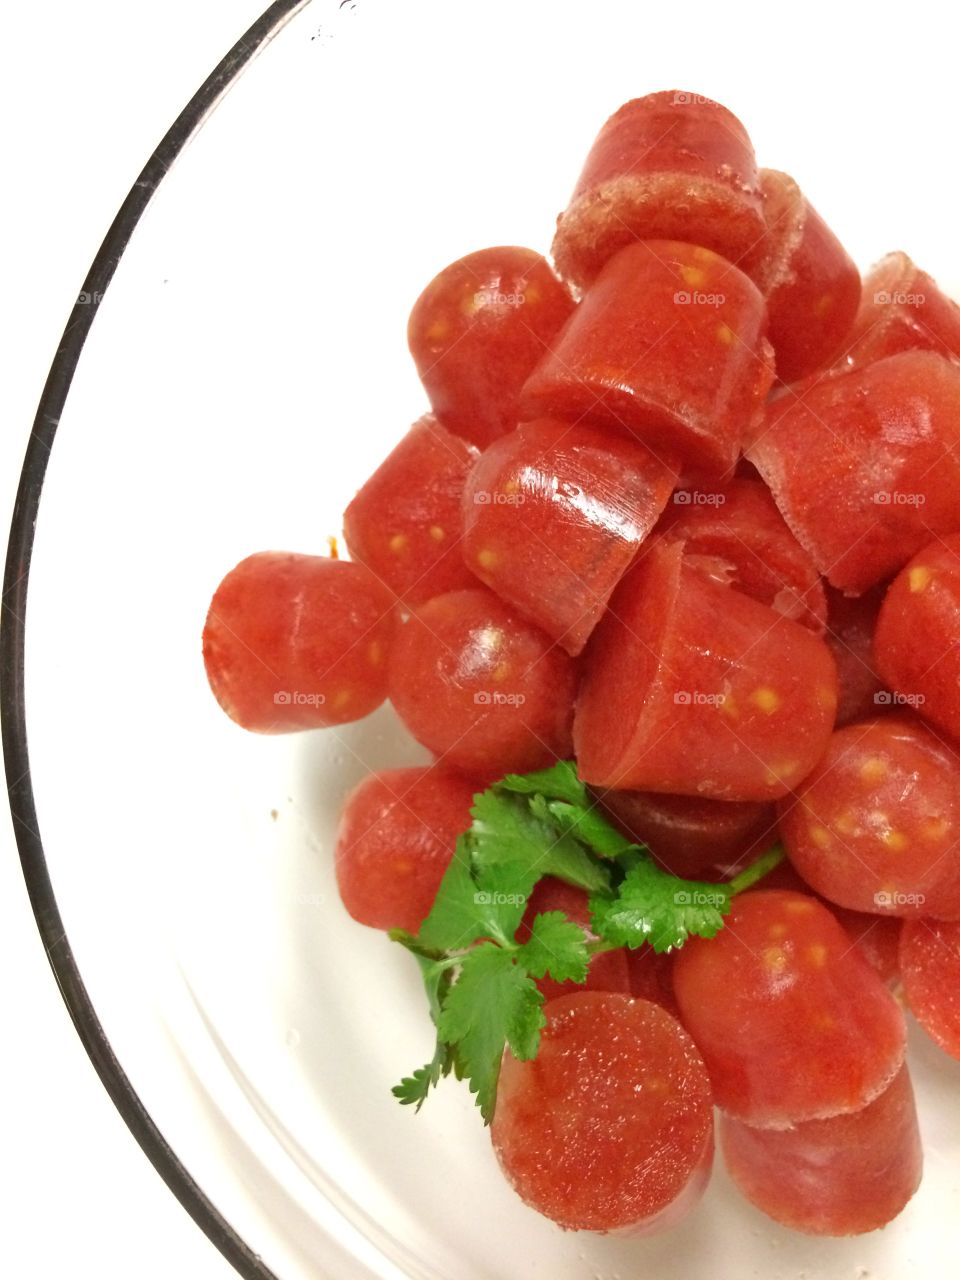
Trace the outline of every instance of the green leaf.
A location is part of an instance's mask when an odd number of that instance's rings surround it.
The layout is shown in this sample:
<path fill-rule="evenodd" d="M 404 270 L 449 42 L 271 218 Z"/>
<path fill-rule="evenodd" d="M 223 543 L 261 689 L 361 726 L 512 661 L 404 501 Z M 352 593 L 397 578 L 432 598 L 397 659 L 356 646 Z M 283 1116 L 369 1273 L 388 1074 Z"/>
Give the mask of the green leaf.
<path fill-rule="evenodd" d="M 569 980 L 580 983 L 586 980 L 590 956 L 585 931 L 560 911 L 551 911 L 535 915 L 531 925 L 531 937 L 517 950 L 517 961 L 535 978 L 541 978 L 548 975 L 558 982 Z"/>
<path fill-rule="evenodd" d="M 597 936 L 612 944 L 636 947 L 648 943 L 659 952 L 682 946 L 689 935 L 711 938 L 723 927 L 723 917 L 730 910 L 730 893 L 726 885 L 680 879 L 662 870 L 648 857 L 637 857 L 629 867 L 614 897 L 593 896 L 590 902 L 592 926 Z"/>
<path fill-rule="evenodd" d="M 494 785 L 494 790 L 504 790 L 520 794 L 540 794 L 549 800 L 560 800 L 579 807 L 590 806 L 591 798 L 584 783 L 578 778 L 575 761 L 561 761 L 550 768 L 521 775 L 509 774 Z"/>
<path fill-rule="evenodd" d="M 446 995 L 438 1026 L 440 1040 L 455 1047 L 457 1061 L 476 1099 L 485 1122 L 489 1124 L 494 1114 L 501 1061 L 505 1045 L 509 1046 L 519 1059 L 534 1057 L 539 1047 L 540 1031 L 545 1022 L 542 1010 L 543 998 L 528 974 L 517 965 L 510 952 L 485 941 L 464 957 L 459 976 Z"/>
<path fill-rule="evenodd" d="M 544 875 L 553 875 L 588 892 L 599 892 L 610 888 L 609 871 L 585 850 L 575 838 L 560 831 L 545 809 L 546 802 L 538 792 L 530 798 L 489 790 L 476 796 L 472 810 L 474 820 L 469 836 L 475 865 L 480 871 L 512 864 L 520 878 L 531 876 L 534 882 Z"/>
<path fill-rule="evenodd" d="M 538 874 L 516 863 L 507 863 L 502 866 L 475 869 L 476 862 L 472 839 L 469 834 L 458 839 L 453 858 L 442 880 L 431 910 L 422 925 L 417 940 L 420 948 L 440 952 L 456 951 L 468 947 L 478 939 L 488 937 L 510 942 L 515 934 Z"/>
<path fill-rule="evenodd" d="M 438 1036 L 433 1057 L 425 1066 L 414 1071 L 411 1076 L 405 1077 L 391 1091 L 402 1105 L 413 1105 L 418 1112 L 432 1088 L 455 1067 L 453 1049 Z M 420 967 L 428 1000 L 430 1015 L 434 1025 L 438 1024 L 445 998 L 452 984 L 452 974 L 450 968 L 442 966 L 413 950 Z M 407 940 L 416 941 L 402 930 L 393 930 L 391 936 L 407 945 Z"/>
<path fill-rule="evenodd" d="M 628 851 L 639 847 L 621 834 L 604 816 L 594 802 L 589 809 L 559 801 L 550 801 L 546 807 L 549 815 L 559 827 L 587 845 L 596 854 L 605 858 L 620 857 Z"/>

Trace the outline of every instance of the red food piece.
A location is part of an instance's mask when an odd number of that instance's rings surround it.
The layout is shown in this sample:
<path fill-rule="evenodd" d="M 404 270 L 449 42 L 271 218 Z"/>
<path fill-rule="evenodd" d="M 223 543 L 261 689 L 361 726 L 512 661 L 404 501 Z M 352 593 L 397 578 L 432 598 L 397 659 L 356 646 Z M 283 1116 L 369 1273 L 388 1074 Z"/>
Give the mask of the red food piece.
<path fill-rule="evenodd" d="M 901 937 L 900 960 L 904 990 L 909 1007 L 924 1029 L 943 1050 L 955 1058 L 960 1059 L 960 922 L 920 919 L 905 921 Z"/>
<path fill-rule="evenodd" d="M 408 327 L 409 347 L 432 407 L 446 427 L 482 448 L 517 424 L 517 393 L 551 340 L 575 308 L 575 303 L 543 257 L 527 248 L 504 246 L 476 251 L 446 267 L 424 290 L 412 309 Z"/>
<path fill-rule="evenodd" d="M 817 382 L 800 396 L 789 393 L 771 403 L 766 426 L 747 451 L 769 486 L 786 520 L 828 581 L 849 594 L 859 594 L 896 571 L 934 537 L 960 531 L 960 452 L 952 453 L 960 443 L 960 367 L 929 352 L 909 351 Z"/>
<path fill-rule="evenodd" d="M 808 553 L 801 547 L 780 514 L 767 487 L 760 480 L 734 479 L 724 486 L 707 489 L 678 489 L 657 527 L 657 535 L 685 543 L 685 559 L 724 584 L 730 585 L 786 616 L 822 634 L 826 621 L 826 602 L 822 581 Z"/>
<path fill-rule="evenodd" d="M 741 264 L 766 297 L 769 321 L 769 337 L 775 351 L 777 376 L 784 382 L 794 382 L 827 364 L 842 353 L 848 339 L 860 301 L 861 287 L 859 272 L 846 251 L 791 177 L 773 169 L 760 170 L 760 185 L 764 200 L 765 235 L 754 245 Z"/>
<path fill-rule="evenodd" d="M 377 929 L 401 928 L 415 934 L 430 909 L 453 854 L 457 836 L 470 827 L 474 786 L 462 776 L 438 766 L 389 769 L 368 775 L 352 790 L 345 802 L 339 826 L 335 854 L 337 882 L 344 905 L 354 920 Z"/>
<path fill-rule="evenodd" d="M 794 798 L 784 804 L 779 827 L 790 859 L 813 888 L 832 901 L 857 911 L 904 916 L 960 917 L 960 757 L 913 717 L 899 714 L 849 725 L 835 732 L 814 772 L 797 787 Z"/>
<path fill-rule="evenodd" d="M 555 416 L 575 421 L 583 419 L 633 435 L 669 463 L 675 455 L 689 468 L 720 476 L 733 472 L 744 431 L 762 418 L 764 402 L 773 378 L 772 352 L 765 338 L 766 319 L 763 298 L 748 277 L 709 249 L 672 241 L 641 241 L 623 249 L 608 262 L 528 380 L 520 396 L 523 417 Z"/>
<path fill-rule="evenodd" d="M 544 1011 L 547 1020 L 536 1059 L 522 1062 L 505 1053 L 491 1135 L 496 1155 L 509 1182 L 528 1205 L 567 1229 L 642 1235 L 674 1225 L 697 1202 L 708 1180 L 712 1161 L 712 1101 L 707 1073 L 692 1041 L 677 1021 L 654 1003 L 610 993 L 582 992 L 549 1002 Z"/>
<path fill-rule="evenodd" d="M 846 932 L 857 945 L 869 963 L 888 986 L 895 986 L 900 978 L 899 946 L 903 922 L 902 918 L 883 916 L 850 910 L 828 901 L 827 905 Z"/>
<path fill-rule="evenodd" d="M 677 956 L 673 968 L 674 988 L 684 1023 L 696 1041 L 709 1070 L 717 1104 L 748 1124 L 777 1128 L 857 1110 L 868 1104 L 890 1083 L 903 1061 L 906 1034 L 902 1015 L 894 998 L 827 908 L 813 898 L 786 890 L 758 890 L 736 896 L 722 931 L 713 939 L 689 938 Z"/>
<path fill-rule="evenodd" d="M 907 1068 L 903 1066 L 888 1087 L 864 1108 L 853 1113 L 802 1123 L 788 1129 L 756 1129 L 725 1115 L 720 1120 L 720 1144 L 731 1177 L 748 1200 L 774 1220 L 797 1231 L 824 1236 L 847 1236 L 875 1230 L 895 1218 L 918 1188 L 922 1173 L 922 1150 L 912 1086 Z"/>
<path fill-rule="evenodd" d="M 909 563 L 893 581 L 880 608 L 874 639 L 874 652 L 877 669 L 896 696 L 891 701 L 906 702 L 933 724 L 960 741 L 960 535 L 933 542 Z"/>
<path fill-rule="evenodd" d="M 943 356 L 960 357 L 960 308 L 940 290 L 931 276 L 917 267 L 905 253 L 895 251 L 882 259 L 865 275 L 859 309 L 849 338 L 845 364 L 862 365 L 905 350 L 931 350 Z"/>
<path fill-rule="evenodd" d="M 470 474 L 464 497 L 464 557 L 474 574 L 574 655 L 580 652 L 604 610 L 615 587 L 666 504 L 678 476 L 675 468 L 659 460 L 638 442 L 586 424 L 543 419 L 524 424 L 488 448 Z"/>
<path fill-rule="evenodd" d="M 547 765 L 556 757 L 569 755 L 571 714 L 576 680 L 574 663 L 545 634 L 517 614 L 484 587 L 440 595 L 416 609 L 397 635 L 389 665 L 389 695 L 397 712 L 417 740 L 437 754 L 445 764 L 483 775 L 526 771 Z"/>
<path fill-rule="evenodd" d="M 560 910 L 594 938 L 590 925 L 589 899 L 587 893 L 554 877 L 546 876 L 538 882 L 531 895 L 517 935 L 519 942 L 529 939 L 531 926 L 535 915 Z M 591 958 L 586 982 L 582 984 L 571 981 L 558 982 L 548 976 L 537 980 L 537 985 L 546 1000 L 586 990 L 613 992 L 631 995 L 631 986 L 626 949 L 598 953 Z"/>
<path fill-rule="evenodd" d="M 697 876 L 716 863 L 733 863 L 759 842 L 771 845 L 776 841 L 776 820 L 774 806 L 762 803 L 712 800 L 694 796 L 625 790 L 608 790 L 600 794 L 601 806 L 617 827 L 631 840 L 647 845 L 658 862 L 670 872 L 681 877 Z"/>
<path fill-rule="evenodd" d="M 366 565 L 407 604 L 417 604 L 439 593 L 477 585 L 463 561 L 461 500 L 467 475 L 478 454 L 467 442 L 447 431 L 431 414 L 418 421 L 356 494 L 344 513 L 344 535 L 353 559 Z"/>
<path fill-rule="evenodd" d="M 322 557 L 280 552 L 259 552 L 243 560 L 223 579 L 213 598 L 203 631 L 203 656 L 210 687 L 224 711 L 243 728 L 268 734 L 335 725 L 359 719 L 376 709 L 386 696 L 386 664 L 396 627 L 393 595 L 364 566 Z"/>
<path fill-rule="evenodd" d="M 551 251 L 560 274 L 580 287 L 591 282 L 612 254 L 637 239 L 676 239 L 701 244 L 735 259 L 762 236 L 764 225 L 753 146 L 741 122 L 725 108 L 701 96 L 667 90 L 625 103 L 603 126 L 590 151 L 566 211 L 560 216 Z"/>
<path fill-rule="evenodd" d="M 694 795 L 721 800 L 768 801 L 784 794 L 812 769 L 829 740 L 836 704 L 836 671 L 829 651 L 822 639 L 741 593 L 719 585 L 683 563 L 683 545 L 658 541 L 623 580 L 585 655 L 585 671 L 577 704 L 574 733 L 580 777 L 594 786 Z"/>
<path fill-rule="evenodd" d="M 836 722 L 838 727 L 875 714 L 884 701 L 881 695 L 883 684 L 875 669 L 872 650 L 874 632 L 884 591 L 884 586 L 879 586 L 858 597 L 845 596 L 834 588 L 827 587 L 827 626 L 826 639 L 837 665 L 839 694 Z"/>
<path fill-rule="evenodd" d="M 630 992 L 634 998 L 647 1000 L 659 1005 L 679 1021 L 680 1013 L 673 990 L 672 973 L 674 954 L 669 952 L 656 953 L 651 946 L 646 945 L 627 950 L 626 955 L 630 986 Z"/>

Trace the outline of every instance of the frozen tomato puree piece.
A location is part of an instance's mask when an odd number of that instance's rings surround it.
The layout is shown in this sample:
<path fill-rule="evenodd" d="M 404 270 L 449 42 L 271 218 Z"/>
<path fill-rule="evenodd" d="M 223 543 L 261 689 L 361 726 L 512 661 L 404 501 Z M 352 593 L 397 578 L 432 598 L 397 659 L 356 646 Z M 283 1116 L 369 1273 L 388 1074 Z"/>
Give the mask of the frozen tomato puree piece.
<path fill-rule="evenodd" d="M 542 256 L 527 248 L 509 246 L 481 249 L 447 266 L 424 290 L 413 307 L 408 326 L 408 345 L 434 411 L 448 428 L 482 448 L 517 424 L 517 393 L 559 329 L 575 308 L 573 299 Z"/>
<path fill-rule="evenodd" d="M 766 485 L 758 479 L 736 478 L 724 485 L 706 489 L 678 488 L 657 527 L 657 535 L 684 542 L 687 563 L 695 562 L 706 572 L 788 617 L 822 633 L 826 622 L 826 600 L 820 576 L 811 559 L 784 522 Z"/>
<path fill-rule="evenodd" d="M 857 944 L 870 964 L 888 986 L 895 986 L 900 979 L 899 951 L 900 939 L 903 922 L 901 918 L 860 912 L 841 907 L 828 901 L 827 905 L 847 933 Z"/>
<path fill-rule="evenodd" d="M 838 727 L 853 721 L 874 715 L 887 700 L 883 693 L 883 684 L 876 671 L 873 656 L 873 637 L 885 587 L 879 585 L 860 596 L 852 597 L 828 586 L 826 590 L 827 608 L 827 629 L 825 637 L 837 664 L 839 696 L 836 722 Z"/>
<path fill-rule="evenodd" d="M 931 350 L 943 356 L 960 358 L 960 307 L 943 293 L 930 275 L 922 270 L 903 252 L 893 252 L 882 259 L 865 275 L 859 308 L 848 344 L 845 363 L 852 365 L 862 365 L 905 350 Z"/>
<path fill-rule="evenodd" d="M 762 202 L 753 147 L 741 122 L 726 108 L 701 96 L 678 91 L 665 91 L 627 102 L 604 124 L 591 149 L 566 211 L 560 215 L 551 251 L 560 274 L 580 287 L 589 284 L 612 254 L 637 239 L 676 239 L 704 245 L 735 260 L 763 234 Z"/>
<path fill-rule="evenodd" d="M 913 704 L 925 719 L 960 741 L 960 534 L 933 542 L 909 563 L 893 581 L 882 603 L 873 639 L 876 668 L 890 688 Z"/>
<path fill-rule="evenodd" d="M 357 493 L 344 512 L 344 536 L 353 559 L 366 565 L 407 604 L 417 604 L 439 593 L 477 585 L 463 561 L 461 504 L 466 477 L 478 454 L 466 441 L 446 430 L 433 415 L 424 415 L 411 429 Z"/>
<path fill-rule="evenodd" d="M 536 769 L 569 754 L 571 717 L 576 678 L 574 661 L 544 634 L 484 587 L 442 594 L 416 609 L 398 633 L 389 664 L 389 696 L 400 717 L 417 740 L 440 757 L 444 764 L 486 776 Z"/>
<path fill-rule="evenodd" d="M 900 960 L 903 986 L 909 1008 L 926 1031 L 943 1050 L 955 1058 L 960 1059 L 960 923 L 929 919 L 905 921 L 901 937 Z"/>
<path fill-rule="evenodd" d="M 587 893 L 554 877 L 546 876 L 537 883 L 530 897 L 517 936 L 520 942 L 528 940 L 533 920 L 538 914 L 561 911 L 594 938 L 590 925 L 589 899 Z M 600 952 L 591 957 L 586 982 L 581 984 L 571 980 L 559 982 L 548 976 L 537 980 L 537 986 L 546 1000 L 585 990 L 592 990 L 632 994 L 630 975 L 626 949 L 620 948 L 612 951 Z"/>
<path fill-rule="evenodd" d="M 911 715 L 897 714 L 848 725 L 834 733 L 819 764 L 782 806 L 780 829 L 789 857 L 809 885 L 829 899 L 853 910 L 891 915 L 960 917 L 960 756 Z"/>
<path fill-rule="evenodd" d="M 857 595 L 894 573 L 931 539 L 960 530 L 960 366 L 929 352 L 908 351 L 815 383 L 800 396 L 789 393 L 771 403 L 767 422 L 746 452 L 769 486 L 787 522 L 830 583 L 849 594 Z"/>
<path fill-rule="evenodd" d="M 496 1155 L 509 1182 L 526 1204 L 567 1229 L 642 1235 L 674 1225 L 697 1202 L 709 1178 L 713 1149 L 711 1092 L 706 1070 L 692 1040 L 678 1022 L 655 1003 L 616 994 L 583 992 L 551 1001 L 545 1007 L 546 1023 L 536 1059 L 518 1062 L 509 1051 L 504 1056 L 491 1135 Z"/>
<path fill-rule="evenodd" d="M 601 806 L 619 829 L 632 840 L 646 845 L 663 868 L 680 877 L 695 876 L 717 863 L 733 863 L 766 836 L 772 846 L 775 840 L 775 811 L 772 805 L 756 802 L 722 801 L 687 795 L 674 795 L 632 790 L 606 790 L 599 794 Z"/>
<path fill-rule="evenodd" d="M 203 631 L 203 657 L 210 686 L 223 710 L 242 727 L 259 732 L 274 733 L 336 725 L 364 717 L 377 708 L 386 696 L 387 661 L 396 628 L 394 595 L 363 566 L 329 558 L 282 552 L 259 552 L 241 561 L 222 581 L 213 598 Z"/>
<path fill-rule="evenodd" d="M 624 579 L 584 655 L 584 674 L 577 703 L 574 736 L 580 776 L 594 787 L 663 792 L 723 800 L 768 801 L 785 794 L 813 768 L 830 738 L 836 703 L 836 670 L 826 643 L 805 628 L 739 592 L 719 585 L 684 563 L 682 544 L 657 542 Z"/>
<path fill-rule="evenodd" d="M 366 776 L 347 797 L 340 821 L 335 852 L 336 877 L 341 898 L 349 914 L 360 923 L 379 929 L 401 928 L 415 934 L 430 909 L 453 854 L 457 836 L 470 827 L 474 786 L 458 773 L 435 766 L 383 770 Z"/>
<path fill-rule="evenodd" d="M 849 336 L 860 303 L 861 285 L 858 269 L 841 244 L 789 175 L 775 170 L 760 170 L 760 185 L 764 202 L 765 233 L 740 264 L 762 290 L 767 302 L 770 340 L 775 352 L 777 376 L 783 382 L 794 382 L 839 357 Z"/>
<path fill-rule="evenodd" d="M 464 559 L 475 575 L 573 654 L 579 653 L 606 606 L 613 591 L 666 504 L 677 477 L 676 467 L 658 458 L 638 442 L 586 424 L 544 418 L 524 424 L 489 447 L 472 470 L 464 496 Z"/>
<path fill-rule="evenodd" d="M 523 417 L 554 416 L 575 421 L 588 420 L 635 437 L 668 462 L 676 455 L 686 467 L 714 476 L 730 473 L 736 463 L 744 431 L 762 418 L 765 399 L 773 378 L 772 352 L 765 338 L 766 318 L 762 296 L 746 275 L 709 249 L 679 242 L 641 240 L 612 257 L 525 384 L 520 400 Z"/>
<path fill-rule="evenodd" d="M 922 1173 L 922 1149 L 911 1080 L 905 1064 L 887 1088 L 869 1104 L 857 1112 L 802 1123 L 788 1129 L 756 1129 L 728 1116 L 721 1116 L 719 1133 L 721 1149 L 730 1175 L 745 1197 L 769 1217 L 794 1230 L 821 1236 L 850 1236 L 878 1229 L 898 1215 L 918 1188 Z"/>
<path fill-rule="evenodd" d="M 750 1125 L 777 1128 L 858 1110 L 879 1095 L 899 1070 L 905 1051 L 905 1022 L 895 999 L 828 909 L 814 898 L 787 890 L 755 890 L 735 897 L 723 929 L 714 939 L 690 938 L 677 955 L 673 968 L 674 988 L 683 1021 L 694 1038 L 710 1072 L 717 1105 Z"/>

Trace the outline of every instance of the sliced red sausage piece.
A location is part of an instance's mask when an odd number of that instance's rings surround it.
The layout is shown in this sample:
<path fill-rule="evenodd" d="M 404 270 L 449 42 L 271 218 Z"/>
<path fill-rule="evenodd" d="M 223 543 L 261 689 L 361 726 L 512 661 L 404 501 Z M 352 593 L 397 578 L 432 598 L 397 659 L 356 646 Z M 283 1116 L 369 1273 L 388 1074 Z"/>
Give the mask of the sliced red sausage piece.
<path fill-rule="evenodd" d="M 418 607 L 397 634 L 389 669 L 389 696 L 399 715 L 416 739 L 438 755 L 444 764 L 488 777 L 536 769 L 569 754 L 572 710 L 576 676 L 573 661 L 539 629 L 522 618 L 485 587 L 444 594 Z"/>
<path fill-rule="evenodd" d="M 702 244 L 735 260 L 762 236 L 764 227 L 756 164 L 752 144 L 741 122 L 729 110 L 702 96 L 668 90 L 629 101 L 607 120 L 592 146 L 566 211 L 559 217 L 552 252 L 560 274 L 580 287 L 589 284 L 612 254 L 637 239 L 677 239 Z"/>
<path fill-rule="evenodd" d="M 474 574 L 574 655 L 580 652 L 606 606 L 613 591 L 666 504 L 678 474 L 675 467 L 660 460 L 638 442 L 586 424 L 542 419 L 525 424 L 487 449 L 472 470 L 464 497 L 464 557 Z"/>
<path fill-rule="evenodd" d="M 905 350 L 932 350 L 943 356 L 960 357 L 960 307 L 943 293 L 929 274 L 921 270 L 904 252 L 894 252 L 881 259 L 864 278 L 860 305 L 849 341 L 846 364 L 862 365 Z"/>
<path fill-rule="evenodd" d="M 707 489 L 681 488 L 676 491 L 656 529 L 656 535 L 684 541 L 687 563 L 696 559 L 699 566 L 719 580 L 742 591 L 786 616 L 822 634 L 826 620 L 826 601 L 820 576 L 810 557 L 784 522 L 766 485 L 759 480 L 736 478 L 725 485 Z"/>
<path fill-rule="evenodd" d="M 561 911 L 593 937 L 590 927 L 589 897 L 587 893 L 554 877 L 546 876 L 537 883 L 531 895 L 517 935 L 518 940 L 525 941 L 529 938 L 531 926 L 535 915 L 555 911 Z M 632 994 L 626 949 L 620 949 L 595 954 L 590 960 L 586 982 L 582 984 L 571 981 L 558 982 L 549 976 L 537 980 L 537 985 L 546 1000 L 586 990 L 614 992 Z M 653 951 L 646 946 L 643 951 Z"/>
<path fill-rule="evenodd" d="M 932 538 L 960 530 L 960 367 L 930 352 L 909 351 L 816 382 L 800 396 L 790 392 L 771 403 L 766 425 L 747 452 L 767 482 L 788 524 L 831 584 L 850 594 L 859 594 L 894 573 Z"/>
<path fill-rule="evenodd" d="M 925 719 L 960 741 L 960 534 L 935 541 L 911 561 L 892 582 L 879 612 L 874 639 L 874 653 L 877 669 L 899 700 L 907 699 Z"/>
<path fill-rule="evenodd" d="M 928 919 L 905 921 L 901 938 L 900 959 L 903 985 L 909 1007 L 925 1030 L 943 1050 L 955 1058 L 960 1059 L 960 923 Z"/>
<path fill-rule="evenodd" d="M 362 924 L 383 930 L 397 928 L 416 933 L 430 909 L 453 854 L 457 836 L 470 827 L 474 786 L 460 775 L 438 766 L 388 769 L 365 777 L 346 799 L 339 826 L 335 854 L 337 882 L 343 903 L 351 916 Z"/>
<path fill-rule="evenodd" d="M 555 416 L 573 421 L 588 420 L 634 436 L 668 462 L 676 455 L 686 467 L 719 477 L 733 472 L 744 431 L 762 417 L 764 402 L 773 378 L 772 352 L 765 338 L 766 318 L 763 298 L 748 277 L 709 249 L 679 242 L 643 241 L 624 248 L 608 262 L 525 385 L 520 400 L 524 417 Z"/>
<path fill-rule="evenodd" d="M 922 1149 L 911 1080 L 905 1064 L 887 1088 L 864 1108 L 853 1113 L 802 1123 L 788 1129 L 756 1129 L 726 1115 L 720 1119 L 720 1141 L 727 1168 L 739 1189 L 759 1210 L 791 1229 L 821 1236 L 849 1236 L 879 1229 L 898 1215 L 918 1188 L 922 1173 Z"/>
<path fill-rule="evenodd" d="M 834 733 L 819 764 L 782 806 L 780 829 L 790 859 L 812 887 L 832 901 L 858 911 L 905 916 L 960 917 L 960 756 L 913 717 L 898 714 L 849 725 Z"/>
<path fill-rule="evenodd" d="M 505 1053 L 491 1135 L 496 1155 L 509 1182 L 528 1205 L 567 1229 L 642 1235 L 674 1225 L 697 1203 L 709 1178 L 713 1151 L 711 1091 L 707 1073 L 692 1040 L 679 1023 L 655 1003 L 610 993 L 583 992 L 548 1002 L 544 1010 L 547 1020 L 536 1059 L 522 1062 Z"/>
<path fill-rule="evenodd" d="M 705 1058 L 718 1105 L 749 1125 L 776 1128 L 859 1110 L 884 1091 L 902 1064 L 905 1047 L 905 1022 L 895 999 L 828 909 L 814 898 L 786 890 L 758 890 L 736 896 L 722 931 L 713 939 L 689 938 L 673 963 L 674 989 L 684 1022 Z"/>
<path fill-rule="evenodd" d="M 262 733 L 277 733 L 335 725 L 359 719 L 376 709 L 386 696 L 387 662 L 396 627 L 394 594 L 362 565 L 322 557 L 280 552 L 261 552 L 244 559 L 225 577 L 214 595 L 203 632 L 203 657 L 210 686 L 222 708 L 242 727 Z"/>
<path fill-rule="evenodd" d="M 721 800 L 771 800 L 785 793 L 809 772 L 822 753 L 832 729 L 836 703 L 836 669 L 826 644 L 811 632 L 743 594 L 719 585 L 684 563 L 682 544 L 657 542 L 624 579 L 585 653 L 585 671 L 577 704 L 574 734 L 580 776 L 592 786 L 694 795 Z"/>
<path fill-rule="evenodd" d="M 517 393 L 551 340 L 576 306 L 566 287 L 558 281 L 544 258 L 528 248 L 505 246 L 479 250 L 449 265 L 426 287 L 414 305 L 408 324 L 408 344 L 432 407 L 445 426 L 481 448 L 517 425 Z"/>

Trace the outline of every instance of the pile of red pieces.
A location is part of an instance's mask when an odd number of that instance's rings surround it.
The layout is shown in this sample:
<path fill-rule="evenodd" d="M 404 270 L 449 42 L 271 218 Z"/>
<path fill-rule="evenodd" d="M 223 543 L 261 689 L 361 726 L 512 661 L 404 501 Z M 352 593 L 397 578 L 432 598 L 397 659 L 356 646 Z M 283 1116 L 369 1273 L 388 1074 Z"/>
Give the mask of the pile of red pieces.
<path fill-rule="evenodd" d="M 782 838 L 791 865 L 740 899 L 716 940 L 693 940 L 674 956 L 618 951 L 596 957 L 585 988 L 542 981 L 548 1022 L 536 1062 L 505 1061 L 493 1137 L 504 1171 L 527 1202 L 568 1228 L 638 1231 L 664 1226 L 697 1199 L 712 1161 L 712 1103 L 721 1107 L 721 1142 L 731 1174 L 749 1200 L 780 1222 L 811 1233 L 871 1231 L 897 1214 L 918 1185 L 921 1159 L 900 1011 L 889 989 L 902 981 L 910 1008 L 945 1051 L 960 1058 L 960 309 L 904 253 L 892 253 L 864 277 L 790 176 L 758 168 L 744 126 L 719 104 L 674 91 L 628 102 L 602 128 L 556 231 L 553 262 L 516 246 L 480 250 L 447 267 L 424 290 L 410 315 L 409 344 L 431 405 L 351 502 L 343 523 L 352 561 L 266 552 L 245 559 L 217 589 L 203 638 L 208 675 L 221 705 L 241 725 L 264 733 L 336 725 L 365 716 L 387 698 L 436 764 L 370 775 L 347 801 L 337 852 L 339 886 L 349 913 L 370 926 L 416 930 L 432 901 L 478 786 L 571 755 L 613 820 L 678 875 L 710 878 Z M 585 896 L 556 881 L 541 881 L 527 913 L 558 908 L 587 925 Z"/>

